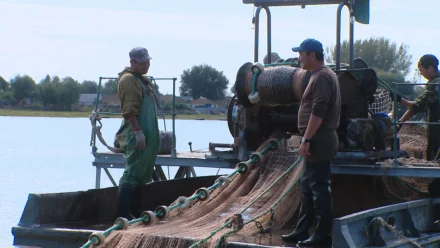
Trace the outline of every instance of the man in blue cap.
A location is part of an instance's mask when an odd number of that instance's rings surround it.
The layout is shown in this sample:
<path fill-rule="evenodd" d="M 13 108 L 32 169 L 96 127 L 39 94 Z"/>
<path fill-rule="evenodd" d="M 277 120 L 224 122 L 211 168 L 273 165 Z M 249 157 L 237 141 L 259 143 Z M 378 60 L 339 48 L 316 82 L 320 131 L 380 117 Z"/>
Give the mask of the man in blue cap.
<path fill-rule="evenodd" d="M 330 182 L 331 176 L 331 160 L 335 158 L 339 142 L 336 130 L 339 126 L 341 105 L 339 83 L 335 73 L 328 67 L 324 65 L 323 45 L 315 39 L 306 39 L 297 47 L 291 48 L 295 52 L 299 52 L 299 61 L 304 69 L 311 72 L 311 77 L 302 98 L 298 114 L 298 128 L 302 135 L 301 145 L 298 152 L 304 159 L 303 174 L 301 180 L 301 185 L 302 198 L 298 222 L 294 231 L 287 235 L 282 235 L 283 240 L 289 242 L 297 242 L 297 246 L 324 246 L 331 245 L 332 209 L 332 199 Z M 308 231 L 316 218 L 316 230 L 310 238 Z"/>
<path fill-rule="evenodd" d="M 153 94 L 153 86 L 151 81 L 146 75 L 149 69 L 151 58 L 146 48 L 136 47 L 129 52 L 130 66 L 125 68 L 119 75 L 118 93 L 121 103 L 121 112 L 123 119 L 120 128 L 116 134 L 116 138 L 120 149 L 124 150 L 125 170 L 119 182 L 118 197 L 118 208 L 117 216 L 132 219 L 139 216 L 142 210 L 142 186 L 151 181 L 153 171 L 159 147 L 159 133 Z"/>

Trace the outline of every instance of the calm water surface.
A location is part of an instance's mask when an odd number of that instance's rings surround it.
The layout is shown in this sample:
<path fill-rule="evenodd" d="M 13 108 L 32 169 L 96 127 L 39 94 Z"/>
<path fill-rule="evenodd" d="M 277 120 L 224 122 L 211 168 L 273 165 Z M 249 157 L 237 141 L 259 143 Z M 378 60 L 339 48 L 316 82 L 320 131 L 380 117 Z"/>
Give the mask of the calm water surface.
<path fill-rule="evenodd" d="M 86 190 L 95 187 L 95 168 L 91 163 L 94 158 L 91 154 L 90 139 L 91 128 L 90 121 L 86 118 L 55 118 L 33 117 L 0 117 L 1 136 L 0 149 L 0 241 L 0 247 L 12 247 L 13 237 L 11 233 L 11 228 L 18 223 L 25 205 L 29 193 L 50 193 Z M 177 151 L 189 151 L 188 142 L 192 142 L 193 149 L 207 150 L 209 142 L 217 142 L 232 143 L 233 141 L 225 121 L 211 121 L 176 120 Z M 121 119 L 104 119 L 102 131 L 105 139 L 108 143 L 112 144 L 114 134 L 120 126 Z M 196 168 L 196 174 L 201 175 L 211 175 L 217 173 L 217 169 Z M 100 187 L 112 187 L 111 182 L 103 172 Z M 111 173 L 117 182 L 122 174 L 122 169 L 112 169 Z M 171 131 L 172 124 L 171 120 L 166 120 L 167 130 Z M 173 176 L 178 169 L 170 166 L 170 175 Z M 160 130 L 165 130 L 163 120 L 159 120 Z M 98 149 L 103 152 L 108 150 L 99 143 Z M 221 170 L 221 173 L 227 173 L 232 170 Z M 166 166 L 163 170 L 168 173 Z"/>

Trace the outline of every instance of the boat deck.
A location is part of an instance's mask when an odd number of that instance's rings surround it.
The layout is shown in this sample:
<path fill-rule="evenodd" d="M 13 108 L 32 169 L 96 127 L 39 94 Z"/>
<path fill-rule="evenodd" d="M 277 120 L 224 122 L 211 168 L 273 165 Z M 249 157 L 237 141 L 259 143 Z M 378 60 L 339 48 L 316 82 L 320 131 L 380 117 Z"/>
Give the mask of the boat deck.
<path fill-rule="evenodd" d="M 417 164 L 385 165 L 378 162 L 380 157 L 393 157 L 392 151 L 378 153 L 370 152 L 339 152 L 336 158 L 333 162 L 332 170 L 332 174 L 360 175 L 379 176 L 388 176 L 399 177 L 403 176 L 412 177 L 421 177 L 440 178 L 440 169 L 438 166 L 426 164 Z M 197 176 L 193 167 L 218 168 L 233 169 L 239 161 L 236 154 L 232 152 L 221 152 L 221 155 L 217 156 L 209 152 L 177 152 L 176 156 L 170 155 L 158 155 L 156 162 L 156 169 L 160 171 L 162 166 L 177 166 L 179 169 L 174 178 L 179 178 Z M 122 154 L 106 152 L 104 153 L 93 153 L 95 158 L 92 165 L 96 167 L 96 181 L 95 188 L 100 188 L 101 173 L 102 168 L 116 187 L 116 184 L 108 170 L 112 168 L 120 169 L 124 169 L 124 160 Z M 288 152 L 296 152 L 294 149 Z"/>

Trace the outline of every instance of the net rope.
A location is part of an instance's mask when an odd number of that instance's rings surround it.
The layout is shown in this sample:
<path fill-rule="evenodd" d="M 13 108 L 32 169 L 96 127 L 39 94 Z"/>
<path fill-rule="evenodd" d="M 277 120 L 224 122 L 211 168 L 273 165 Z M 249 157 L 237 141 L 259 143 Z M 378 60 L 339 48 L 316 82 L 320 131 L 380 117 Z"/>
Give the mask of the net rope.
<path fill-rule="evenodd" d="M 388 114 L 393 111 L 392 110 L 392 104 L 393 102 L 389 94 L 389 92 L 384 89 L 379 88 L 375 91 L 377 92 L 374 95 L 375 99 L 373 103 L 369 104 L 369 110 L 376 114 L 377 113 L 384 113 Z"/>
<path fill-rule="evenodd" d="M 147 225 L 141 220 L 131 220 L 128 227 L 122 228 L 123 223 L 116 224 L 111 231 L 107 230 L 104 236 L 90 236 L 96 241 L 100 238 L 100 242 L 88 242 L 88 247 L 194 247 L 215 247 L 218 242 L 236 233 L 242 235 L 255 235 L 260 233 L 261 229 L 279 230 L 292 217 L 300 202 L 300 198 L 294 197 L 299 188 L 298 182 L 302 172 L 302 161 L 297 153 L 289 152 L 278 143 L 278 150 L 270 149 L 275 134 L 266 140 L 256 152 L 257 156 L 251 159 L 254 163 L 253 169 L 249 169 L 246 174 L 237 172 L 230 175 L 227 187 L 213 187 L 207 200 L 202 201 L 195 198 L 184 208 L 175 207 L 170 213 L 168 218 L 163 219 L 155 224 Z M 177 206 L 181 204 L 177 199 L 171 206 Z M 259 225 L 251 224 L 258 221 Z"/>

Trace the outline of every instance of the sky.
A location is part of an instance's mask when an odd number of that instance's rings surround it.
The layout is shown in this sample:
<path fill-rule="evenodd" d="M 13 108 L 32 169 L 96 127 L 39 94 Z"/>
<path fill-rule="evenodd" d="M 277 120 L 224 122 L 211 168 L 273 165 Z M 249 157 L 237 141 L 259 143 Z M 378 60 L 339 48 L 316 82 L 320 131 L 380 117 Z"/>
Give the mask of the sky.
<path fill-rule="evenodd" d="M 141 46 L 147 48 L 152 59 L 149 75 L 160 78 L 177 78 L 176 92 L 178 96 L 181 75 L 183 71 L 197 65 L 207 64 L 223 72 L 229 81 L 229 88 L 234 84 L 236 73 L 242 64 L 254 61 L 254 30 L 251 23 L 254 9 L 253 5 L 243 4 L 242 0 L 192 0 L 188 1 L 176 0 L 128 0 L 124 1 L 106 0 L 0 0 L 0 27 L 1 32 L 0 51 L 0 75 L 8 81 L 19 74 L 31 76 L 37 83 L 47 75 L 64 77 L 70 76 L 79 81 L 90 80 L 98 81 L 100 77 L 114 77 L 129 64 L 128 52 L 134 47 Z M 436 16 L 440 7 L 440 0 L 427 0 L 420 4 L 407 0 L 370 0 L 370 25 L 355 23 L 354 38 L 359 39 L 382 36 L 398 44 L 404 43 L 409 46 L 409 52 L 412 56 L 413 71 L 420 56 L 429 53 L 440 57 L 440 35 Z M 336 43 L 336 5 L 302 7 L 271 7 L 272 23 L 272 51 L 278 52 L 282 58 L 297 57 L 297 53 L 292 52 L 291 48 L 298 45 L 306 38 L 314 38 L 320 40 L 325 47 L 333 47 Z M 263 10 L 261 14 L 259 61 L 262 61 L 266 50 L 266 16 Z M 341 40 L 348 39 L 348 11 L 345 7 L 342 12 Z M 161 93 L 173 93 L 172 81 L 158 81 Z"/>

